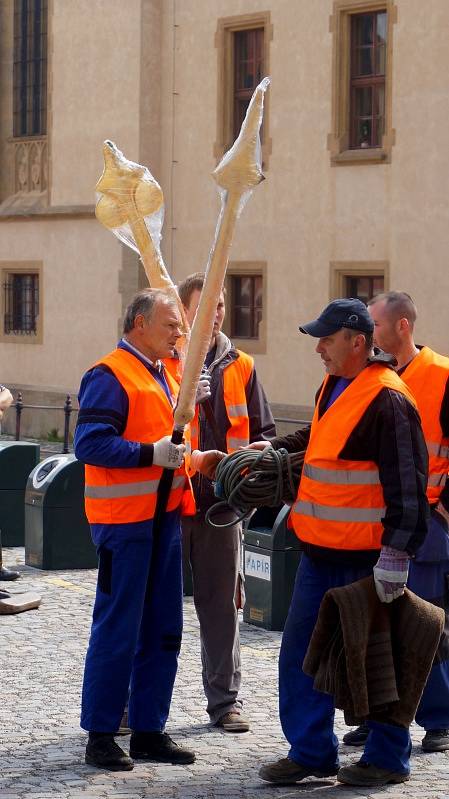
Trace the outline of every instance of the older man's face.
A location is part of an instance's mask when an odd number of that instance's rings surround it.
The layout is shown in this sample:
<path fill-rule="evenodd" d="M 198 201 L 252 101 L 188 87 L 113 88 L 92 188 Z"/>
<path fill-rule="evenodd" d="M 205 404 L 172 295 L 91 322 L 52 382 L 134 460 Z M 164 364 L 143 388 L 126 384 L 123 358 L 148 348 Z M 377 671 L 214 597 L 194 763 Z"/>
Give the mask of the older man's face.
<path fill-rule="evenodd" d="M 340 330 L 331 335 L 319 339 L 316 348 L 316 352 L 320 355 L 327 373 L 339 377 L 353 378 L 360 371 L 362 362 L 366 362 L 365 345 L 365 338 L 362 333 L 355 336 L 350 336 L 345 328 Z"/>
<path fill-rule="evenodd" d="M 179 310 L 176 306 L 163 301 L 157 301 L 153 309 L 151 317 L 148 321 L 142 316 L 136 317 L 135 325 L 139 332 L 139 346 L 141 350 L 150 360 L 155 361 L 159 359 L 168 358 L 173 356 L 176 343 L 181 335 L 181 318 Z"/>

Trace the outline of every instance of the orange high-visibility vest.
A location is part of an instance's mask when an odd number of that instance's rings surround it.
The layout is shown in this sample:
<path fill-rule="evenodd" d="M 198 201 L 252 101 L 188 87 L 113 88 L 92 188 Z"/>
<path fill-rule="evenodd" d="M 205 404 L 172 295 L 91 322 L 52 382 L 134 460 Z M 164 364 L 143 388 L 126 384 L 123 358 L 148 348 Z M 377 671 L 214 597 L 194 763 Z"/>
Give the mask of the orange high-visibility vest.
<path fill-rule="evenodd" d="M 440 416 L 441 406 L 449 374 L 449 358 L 434 352 L 429 347 L 423 347 L 408 365 L 401 375 L 402 379 L 410 389 L 416 401 L 421 418 L 423 431 L 429 455 L 429 476 L 427 490 L 427 497 L 430 503 L 437 503 L 447 478 L 449 470 L 449 438 L 444 437 L 440 422 Z"/>
<path fill-rule="evenodd" d="M 378 467 L 374 461 L 341 460 L 339 455 L 351 434 L 378 393 L 386 386 L 405 395 L 415 407 L 413 397 L 402 381 L 394 371 L 380 364 L 372 364 L 361 372 L 319 419 L 319 404 L 330 376 L 325 379 L 315 411 L 296 502 L 292 508 L 291 521 L 296 534 L 302 541 L 325 548 L 356 550 L 380 549 L 383 528 L 382 519 L 386 510 L 382 486 L 379 479 Z"/>
<path fill-rule="evenodd" d="M 223 381 L 224 401 L 230 425 L 226 437 L 227 451 L 229 455 L 242 446 L 248 445 L 250 441 L 249 419 L 246 395 L 246 387 L 251 376 L 254 366 L 253 358 L 244 352 L 237 350 L 239 357 L 223 369 Z"/>
<path fill-rule="evenodd" d="M 237 450 L 241 446 L 249 445 L 249 420 L 245 389 L 251 376 L 254 366 L 253 358 L 244 352 L 237 350 L 239 357 L 228 364 L 223 371 L 223 383 L 224 401 L 230 425 L 226 437 L 227 453 L 229 454 Z M 191 449 L 199 449 L 199 419 L 198 406 L 196 406 L 195 415 L 190 424 Z M 165 359 L 164 364 L 172 376 L 179 381 L 179 361 L 175 359 Z"/>
<path fill-rule="evenodd" d="M 154 518 L 159 483 L 163 470 L 160 466 L 124 468 L 106 468 L 85 464 L 85 500 L 86 514 L 90 523 L 112 524 L 137 522 Z M 166 435 L 171 435 L 173 427 L 173 409 L 162 387 L 137 357 L 123 349 L 117 349 L 94 364 L 105 364 L 110 368 L 128 396 L 129 406 L 128 418 L 123 435 L 123 439 L 145 443 L 154 443 Z M 174 471 L 173 485 L 167 505 L 167 511 L 172 511 L 181 506 L 183 516 L 195 513 L 193 496 L 190 484 L 183 466 Z M 180 388 L 169 374 L 164 373 L 174 401 Z"/>

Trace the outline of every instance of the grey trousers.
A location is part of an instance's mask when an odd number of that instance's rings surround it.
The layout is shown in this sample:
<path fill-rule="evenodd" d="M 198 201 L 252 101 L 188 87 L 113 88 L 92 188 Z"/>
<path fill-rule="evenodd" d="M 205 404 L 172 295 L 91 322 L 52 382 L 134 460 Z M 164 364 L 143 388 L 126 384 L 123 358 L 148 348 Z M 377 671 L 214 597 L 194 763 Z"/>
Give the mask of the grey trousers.
<path fill-rule="evenodd" d="M 193 596 L 200 627 L 203 686 L 207 700 L 207 711 L 213 724 L 225 714 L 242 706 L 238 696 L 241 680 L 240 643 L 239 638 L 238 608 L 243 606 L 243 575 L 241 567 L 241 524 L 222 529 L 214 529 L 205 522 L 203 513 L 192 517 L 183 517 L 182 522 L 183 552 L 184 563 L 190 561 L 193 580 Z M 220 517 L 219 522 L 225 521 L 225 517 Z"/>

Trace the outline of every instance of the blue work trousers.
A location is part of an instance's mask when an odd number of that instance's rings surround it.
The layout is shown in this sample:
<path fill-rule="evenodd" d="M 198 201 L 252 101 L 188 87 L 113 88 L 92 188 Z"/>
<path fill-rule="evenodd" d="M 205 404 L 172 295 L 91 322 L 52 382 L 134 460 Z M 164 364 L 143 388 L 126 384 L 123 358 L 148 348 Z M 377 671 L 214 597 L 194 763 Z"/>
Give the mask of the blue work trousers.
<path fill-rule="evenodd" d="M 168 716 L 182 635 L 182 578 L 180 522 L 178 512 L 166 513 L 159 530 L 154 533 L 152 520 L 132 524 L 92 525 L 92 536 L 99 555 L 99 570 L 90 641 L 86 657 L 82 699 L 81 727 L 88 731 L 114 732 L 118 730 L 129 692 L 129 724 L 134 731 L 163 731 Z"/>
<path fill-rule="evenodd" d="M 408 587 L 419 596 L 443 608 L 446 614 L 445 630 L 435 657 L 416 715 L 416 722 L 426 730 L 449 729 L 449 538 L 447 524 L 443 518 L 433 510 L 431 517 L 427 535 L 423 545 L 418 551 L 415 559 L 411 560 L 409 574 Z"/>
<path fill-rule="evenodd" d="M 355 568 L 310 558 L 303 554 L 298 570 L 291 604 L 283 635 L 279 663 L 279 688 L 280 718 L 283 731 L 290 745 L 289 758 L 304 766 L 325 771 L 338 768 L 338 740 L 333 731 L 335 709 L 333 697 L 314 690 L 312 678 L 303 673 L 302 665 L 317 618 L 321 600 L 328 589 L 349 584 L 372 574 L 372 567 Z M 411 743 L 408 729 L 369 721 L 370 730 L 362 760 L 381 768 L 385 768 L 401 773 L 409 773 L 409 762 Z"/>

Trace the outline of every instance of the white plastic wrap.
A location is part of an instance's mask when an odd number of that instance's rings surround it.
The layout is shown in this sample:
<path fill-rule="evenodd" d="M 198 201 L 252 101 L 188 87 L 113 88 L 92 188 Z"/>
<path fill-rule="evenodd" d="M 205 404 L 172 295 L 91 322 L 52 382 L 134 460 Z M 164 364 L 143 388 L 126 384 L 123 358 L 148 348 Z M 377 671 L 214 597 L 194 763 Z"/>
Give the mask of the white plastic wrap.
<path fill-rule="evenodd" d="M 95 212 L 99 221 L 116 235 L 119 240 L 139 253 L 151 288 L 164 289 L 176 299 L 183 321 L 183 339 L 180 343 L 180 353 L 184 351 L 189 329 L 176 288 L 170 277 L 163 261 L 160 246 L 164 216 L 164 205 L 162 189 L 147 168 L 126 159 L 113 142 L 104 141 L 103 152 L 105 165 L 103 173 L 96 187 L 97 204 Z"/>
<path fill-rule="evenodd" d="M 236 222 L 253 189 L 263 180 L 260 137 L 260 127 L 262 122 L 264 94 L 270 82 L 270 78 L 264 78 L 253 93 L 239 136 L 229 151 L 225 154 L 213 173 L 221 198 L 221 208 L 216 229 L 214 243 L 210 252 L 203 289 L 192 329 L 177 406 L 174 417 L 176 426 L 182 427 L 194 417 L 196 388 L 211 338 L 218 300 L 223 287 Z"/>

